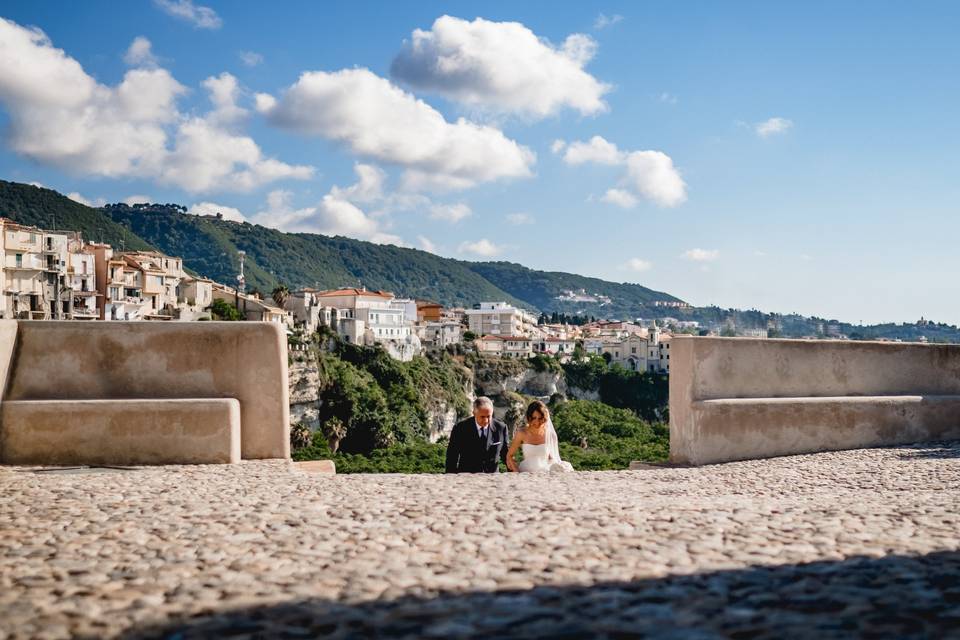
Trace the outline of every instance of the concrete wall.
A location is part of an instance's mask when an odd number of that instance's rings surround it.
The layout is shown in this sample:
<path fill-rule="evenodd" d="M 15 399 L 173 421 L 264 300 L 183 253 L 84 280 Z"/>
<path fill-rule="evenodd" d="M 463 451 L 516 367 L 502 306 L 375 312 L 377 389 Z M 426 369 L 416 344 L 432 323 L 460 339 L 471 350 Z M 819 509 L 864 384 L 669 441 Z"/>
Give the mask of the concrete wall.
<path fill-rule="evenodd" d="M 828 450 L 898 444 L 928 440 L 960 438 L 960 345 L 932 345 L 867 342 L 675 337 L 672 343 L 672 365 L 670 382 L 671 460 L 678 463 L 700 464 Z"/>
<path fill-rule="evenodd" d="M 175 323 L 133 322 L 90 323 L 43 321 L 20 321 L 4 400 L 55 400 L 217 398 L 236 398 L 240 404 L 242 458 L 288 458 L 290 454 L 286 338 L 284 328 L 274 323 L 232 322 Z M 3 353 L 10 329 L 0 323 L 0 370 L 3 365 Z"/>
<path fill-rule="evenodd" d="M 241 437 L 240 406 L 236 399 L 138 399 L 134 400 L 75 400 L 7 401 L 0 404 L 0 411 L 5 426 L 0 432 L 0 448 L 4 464 L 74 465 L 79 464 L 124 465 L 165 464 L 210 464 L 239 462 Z"/>

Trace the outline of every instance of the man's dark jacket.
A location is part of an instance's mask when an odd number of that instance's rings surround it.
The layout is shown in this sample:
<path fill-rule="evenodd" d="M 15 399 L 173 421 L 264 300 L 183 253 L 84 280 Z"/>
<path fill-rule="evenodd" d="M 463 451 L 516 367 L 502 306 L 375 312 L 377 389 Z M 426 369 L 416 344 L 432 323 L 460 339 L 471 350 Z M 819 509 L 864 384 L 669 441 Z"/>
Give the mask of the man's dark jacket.
<path fill-rule="evenodd" d="M 451 433 L 446 455 L 446 473 L 476 473 L 480 472 L 497 473 L 499 461 L 506 462 L 506 457 L 510 444 L 506 425 L 501 421 L 491 419 L 486 438 L 480 438 L 474 416 L 454 425 Z"/>

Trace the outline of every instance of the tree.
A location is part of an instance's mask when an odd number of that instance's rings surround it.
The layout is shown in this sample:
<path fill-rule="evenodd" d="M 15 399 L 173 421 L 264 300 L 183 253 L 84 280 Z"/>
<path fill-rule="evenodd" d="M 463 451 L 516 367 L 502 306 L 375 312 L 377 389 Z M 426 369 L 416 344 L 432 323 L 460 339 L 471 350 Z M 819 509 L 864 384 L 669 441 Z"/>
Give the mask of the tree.
<path fill-rule="evenodd" d="M 236 306 L 222 299 L 215 299 L 208 309 L 215 320 L 230 321 L 237 321 L 241 320 L 241 315 Z"/>
<path fill-rule="evenodd" d="M 312 440 L 312 434 L 309 428 L 301 422 L 291 426 L 290 435 L 291 449 L 296 450 L 301 449 L 310 445 Z"/>
<path fill-rule="evenodd" d="M 327 420 L 322 427 L 322 431 L 327 440 L 329 449 L 333 454 L 338 451 L 340 442 L 346 435 L 347 431 L 345 425 L 339 418 L 334 416 Z"/>
<path fill-rule="evenodd" d="M 283 309 L 285 303 L 289 297 L 290 292 L 287 286 L 281 284 L 274 288 L 272 292 L 272 298 L 279 308 Z"/>

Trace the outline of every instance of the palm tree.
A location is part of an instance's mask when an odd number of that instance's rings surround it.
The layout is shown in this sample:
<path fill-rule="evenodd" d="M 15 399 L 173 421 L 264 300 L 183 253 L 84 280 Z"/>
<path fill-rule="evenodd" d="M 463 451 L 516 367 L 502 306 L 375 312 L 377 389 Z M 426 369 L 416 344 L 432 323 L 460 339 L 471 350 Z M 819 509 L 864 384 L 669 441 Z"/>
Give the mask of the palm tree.
<path fill-rule="evenodd" d="M 272 299 L 274 300 L 278 307 L 283 308 L 286 301 L 289 297 L 290 293 L 289 289 L 284 285 L 279 285 L 272 290 Z"/>

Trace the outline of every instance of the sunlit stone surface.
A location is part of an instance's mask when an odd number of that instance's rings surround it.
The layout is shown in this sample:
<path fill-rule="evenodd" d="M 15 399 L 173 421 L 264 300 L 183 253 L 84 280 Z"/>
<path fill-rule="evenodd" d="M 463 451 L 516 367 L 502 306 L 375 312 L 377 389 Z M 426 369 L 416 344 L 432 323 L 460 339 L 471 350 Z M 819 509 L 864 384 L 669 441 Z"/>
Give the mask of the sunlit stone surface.
<path fill-rule="evenodd" d="M 889 637 L 948 635 L 960 631 L 960 444 L 933 444 L 924 446 L 840 452 L 688 468 L 550 475 L 308 475 L 283 462 L 70 473 L 35 473 L 7 466 L 0 469 L 0 638 L 112 637 L 317 636 L 498 637 L 623 637 L 638 633 L 676 637 L 843 637 L 863 632 Z"/>

